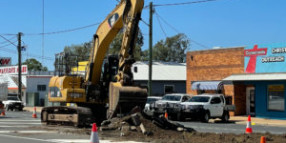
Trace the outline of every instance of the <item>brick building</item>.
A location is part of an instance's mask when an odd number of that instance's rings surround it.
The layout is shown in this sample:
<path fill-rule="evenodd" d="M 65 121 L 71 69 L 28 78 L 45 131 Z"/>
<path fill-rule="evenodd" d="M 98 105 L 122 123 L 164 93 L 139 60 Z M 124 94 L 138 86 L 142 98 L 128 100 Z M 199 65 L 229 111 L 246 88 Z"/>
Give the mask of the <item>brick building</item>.
<path fill-rule="evenodd" d="M 286 95 L 285 89 L 286 83 L 286 64 L 285 60 L 286 52 L 286 43 L 280 44 L 254 45 L 243 47 L 239 47 L 220 49 L 215 49 L 203 51 L 193 51 L 187 53 L 187 74 L 186 87 L 187 93 L 196 95 L 202 93 L 224 93 L 229 101 L 236 106 L 236 110 L 230 114 L 233 115 L 250 115 L 258 117 L 281 119 L 286 119 L 285 103 Z"/>
<path fill-rule="evenodd" d="M 242 99 L 244 95 L 242 96 L 234 96 L 236 92 L 240 92 L 239 87 L 234 88 L 234 85 L 226 85 L 222 86 L 222 80 L 227 77 L 233 74 L 240 73 L 244 73 L 244 59 L 243 55 L 244 49 L 243 47 L 234 47 L 236 48 L 216 49 L 209 50 L 203 51 L 198 51 L 188 52 L 186 57 L 187 71 L 187 78 L 186 85 L 187 93 L 196 95 L 202 93 L 211 93 L 222 92 L 226 95 L 231 97 L 232 103 L 236 105 L 235 115 L 246 114 L 242 111 L 246 109 L 242 107 L 245 105 L 245 101 Z M 233 115 L 235 113 L 230 113 Z"/>

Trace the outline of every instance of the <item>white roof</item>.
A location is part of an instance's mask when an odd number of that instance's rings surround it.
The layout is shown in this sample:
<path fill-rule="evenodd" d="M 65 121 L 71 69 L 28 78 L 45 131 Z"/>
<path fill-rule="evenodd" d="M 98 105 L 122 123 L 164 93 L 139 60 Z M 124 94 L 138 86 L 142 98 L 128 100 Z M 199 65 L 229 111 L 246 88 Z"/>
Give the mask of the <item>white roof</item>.
<path fill-rule="evenodd" d="M 1 75 L 0 78 L 0 83 L 6 83 L 8 84 L 8 88 L 18 88 L 18 86 L 17 84 L 13 79 L 14 76 L 17 80 L 18 78 L 18 76 L 14 75 L 8 75 L 4 74 L 6 75 Z M 26 76 L 22 76 L 22 82 L 23 86 L 27 87 L 26 86 L 26 83 L 27 79 L 26 81 Z"/>
<path fill-rule="evenodd" d="M 186 80 L 186 64 L 184 63 L 179 63 L 161 62 L 153 62 L 152 69 L 152 80 L 166 80 L 177 81 Z M 132 65 L 132 70 L 134 78 L 134 80 L 148 80 L 149 78 L 149 67 L 148 62 L 137 62 Z M 137 67 L 137 72 L 134 72 L 134 67 Z"/>
<path fill-rule="evenodd" d="M 255 74 L 235 74 L 227 77 L 222 80 L 224 81 L 255 81 L 272 80 L 286 80 L 286 73 L 257 73 Z"/>

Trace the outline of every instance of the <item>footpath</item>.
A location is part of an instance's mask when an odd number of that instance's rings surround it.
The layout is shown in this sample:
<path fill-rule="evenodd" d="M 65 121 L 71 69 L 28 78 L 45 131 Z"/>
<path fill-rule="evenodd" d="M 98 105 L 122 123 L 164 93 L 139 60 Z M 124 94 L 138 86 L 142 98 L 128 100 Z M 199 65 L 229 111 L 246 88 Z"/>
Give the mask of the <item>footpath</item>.
<path fill-rule="evenodd" d="M 251 117 L 251 121 L 252 125 L 258 125 L 269 126 L 273 126 L 286 127 L 286 120 L 281 120 L 271 119 L 261 118 Z M 230 118 L 230 122 L 232 122 L 236 124 L 241 124 L 245 125 L 247 121 L 248 117 L 249 116 L 231 116 Z M 23 111 L 33 112 L 34 108 L 35 107 L 24 107 Z M 36 112 L 40 113 L 43 107 L 36 107 Z"/>
<path fill-rule="evenodd" d="M 263 118 L 251 117 L 251 121 L 252 125 L 256 125 L 273 126 L 286 127 L 286 120 L 282 120 L 272 119 Z M 243 124 L 245 125 L 248 119 L 248 116 L 231 116 L 230 119 L 230 121 L 235 123 L 236 124 Z"/>

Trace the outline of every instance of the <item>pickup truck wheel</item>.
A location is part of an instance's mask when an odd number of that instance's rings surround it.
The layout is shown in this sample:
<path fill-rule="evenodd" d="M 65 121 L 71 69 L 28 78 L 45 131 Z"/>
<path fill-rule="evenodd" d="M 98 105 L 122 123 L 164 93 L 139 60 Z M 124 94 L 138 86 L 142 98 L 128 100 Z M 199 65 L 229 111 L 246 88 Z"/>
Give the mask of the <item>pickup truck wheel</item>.
<path fill-rule="evenodd" d="M 184 121 L 185 118 L 183 114 L 179 113 L 177 115 L 177 121 Z"/>
<path fill-rule="evenodd" d="M 204 116 L 202 117 L 202 121 L 206 123 L 208 123 L 209 119 L 210 119 L 210 115 L 209 112 L 205 112 Z"/>
<path fill-rule="evenodd" d="M 9 111 L 10 109 L 8 105 L 6 108 L 6 111 Z"/>
<path fill-rule="evenodd" d="M 228 112 L 224 112 L 222 118 L 220 119 L 224 122 L 228 122 L 229 120 L 229 113 Z"/>

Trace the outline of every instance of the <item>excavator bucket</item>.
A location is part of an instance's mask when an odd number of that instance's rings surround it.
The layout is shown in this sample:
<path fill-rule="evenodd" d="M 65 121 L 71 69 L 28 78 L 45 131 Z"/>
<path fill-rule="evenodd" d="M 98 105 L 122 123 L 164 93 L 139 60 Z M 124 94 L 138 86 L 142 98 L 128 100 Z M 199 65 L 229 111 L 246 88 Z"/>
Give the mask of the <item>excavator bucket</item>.
<path fill-rule="evenodd" d="M 108 120 L 109 119 L 113 117 L 115 117 L 119 114 L 120 115 L 125 115 L 129 114 L 134 107 L 139 107 L 142 109 L 144 108 L 147 98 L 147 90 L 139 87 L 131 86 L 123 86 L 118 82 L 113 82 L 115 83 L 110 83 L 109 92 L 109 107 L 107 115 Z"/>

